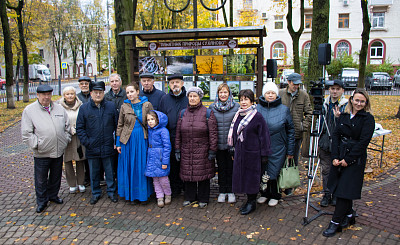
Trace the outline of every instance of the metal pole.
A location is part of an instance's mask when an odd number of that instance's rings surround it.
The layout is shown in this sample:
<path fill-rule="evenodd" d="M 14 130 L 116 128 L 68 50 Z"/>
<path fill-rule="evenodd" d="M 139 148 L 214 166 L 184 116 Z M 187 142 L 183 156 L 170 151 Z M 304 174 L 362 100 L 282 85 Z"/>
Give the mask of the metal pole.
<path fill-rule="evenodd" d="M 109 73 L 109 77 L 111 74 L 111 58 L 110 41 L 110 33 L 109 16 L 109 4 L 108 0 L 107 1 L 107 32 L 108 48 L 108 61 Z"/>

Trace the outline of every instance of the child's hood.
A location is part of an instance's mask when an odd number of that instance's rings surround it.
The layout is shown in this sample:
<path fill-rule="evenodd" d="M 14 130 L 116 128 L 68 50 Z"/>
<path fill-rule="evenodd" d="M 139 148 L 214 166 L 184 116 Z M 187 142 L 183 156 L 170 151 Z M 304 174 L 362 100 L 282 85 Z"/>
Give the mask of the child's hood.
<path fill-rule="evenodd" d="M 154 111 L 157 115 L 159 120 L 159 124 L 154 127 L 154 129 L 162 128 L 167 126 L 168 122 L 168 117 L 163 113 L 159 111 L 154 110 Z"/>

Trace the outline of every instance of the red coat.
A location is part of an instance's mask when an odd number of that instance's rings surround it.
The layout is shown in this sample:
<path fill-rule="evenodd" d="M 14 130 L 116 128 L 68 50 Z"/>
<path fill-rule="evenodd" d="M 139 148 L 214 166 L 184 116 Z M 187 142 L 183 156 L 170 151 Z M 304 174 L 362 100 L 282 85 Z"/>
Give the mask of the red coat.
<path fill-rule="evenodd" d="M 197 107 L 192 107 L 188 106 L 184 113 L 183 117 L 179 118 L 176 130 L 175 149 L 181 151 L 180 174 L 180 178 L 186 182 L 196 182 L 211 179 L 215 174 L 215 161 L 208 161 L 209 150 L 216 152 L 218 139 L 217 122 L 212 111 L 208 120 L 206 116 L 207 108 L 200 103 Z"/>

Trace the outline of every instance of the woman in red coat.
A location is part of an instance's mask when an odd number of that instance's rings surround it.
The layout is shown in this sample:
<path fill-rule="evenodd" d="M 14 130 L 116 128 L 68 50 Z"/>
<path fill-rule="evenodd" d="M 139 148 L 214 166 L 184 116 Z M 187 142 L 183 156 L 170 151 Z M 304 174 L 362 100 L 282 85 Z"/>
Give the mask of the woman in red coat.
<path fill-rule="evenodd" d="M 218 138 L 216 118 L 211 110 L 202 105 L 201 99 L 205 93 L 198 87 L 193 87 L 187 90 L 187 96 L 189 100 L 189 104 L 185 111 L 180 113 L 176 129 L 175 150 L 177 161 L 180 161 L 180 177 L 184 183 L 185 189 L 183 206 L 188 206 L 198 201 L 200 208 L 205 208 L 209 202 L 210 190 L 210 180 L 215 174 L 215 162 Z"/>
<path fill-rule="evenodd" d="M 236 114 L 231 125 L 228 136 L 228 145 L 234 146 L 234 157 L 232 183 L 232 191 L 235 193 L 247 193 L 247 201 L 240 209 L 242 215 L 246 215 L 252 212 L 256 209 L 256 198 L 259 191 L 260 185 L 262 163 L 267 164 L 268 160 L 267 158 L 270 153 L 270 137 L 268 127 L 262 115 L 256 109 L 254 102 L 254 92 L 248 89 L 240 91 L 239 98 L 240 109 Z"/>

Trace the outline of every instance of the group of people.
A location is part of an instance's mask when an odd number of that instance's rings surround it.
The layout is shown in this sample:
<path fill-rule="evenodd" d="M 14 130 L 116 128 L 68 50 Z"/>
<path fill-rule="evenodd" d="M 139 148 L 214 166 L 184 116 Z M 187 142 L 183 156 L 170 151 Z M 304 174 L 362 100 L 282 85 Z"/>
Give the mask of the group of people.
<path fill-rule="evenodd" d="M 113 202 L 118 202 L 118 196 L 133 203 L 146 202 L 155 190 L 158 207 L 170 204 L 173 197 L 185 192 L 183 206 L 197 205 L 202 209 L 208 205 L 210 197 L 210 179 L 216 175 L 215 167 L 217 162 L 219 191 L 218 202 L 236 203 L 235 193 L 245 193 L 248 199 L 240 208 L 241 215 L 248 215 L 256 209 L 256 203 L 268 203 L 269 207 L 277 205 L 282 196 L 278 184 L 279 173 L 286 159 L 293 159 L 298 164 L 303 135 L 309 129 L 313 112 L 308 94 L 300 89 L 301 75 L 294 73 L 288 77 L 288 87 L 280 90 L 275 83 L 266 82 L 256 105 L 253 90 L 243 90 L 239 92 L 239 103 L 235 102 L 229 86 L 224 82 L 218 86 L 216 100 L 207 108 L 202 103 L 203 92 L 199 87 L 184 88 L 182 74 L 174 74 L 168 77 L 170 91 L 166 94 L 154 87 L 154 74 L 144 73 L 140 75 L 142 90 L 136 82 L 123 89 L 120 76 L 116 73 L 110 76 L 110 91 L 105 93 L 105 82 L 93 82 L 89 77 L 82 77 L 78 80 L 81 91 L 78 95 L 73 87 L 64 88 L 62 98 L 56 103 L 51 102 L 52 88 L 47 85 L 38 85 L 36 102 L 26 107 L 22 116 L 22 137 L 34 151 L 36 197 L 38 213 L 43 212 L 49 201 L 60 204 L 64 202 L 58 195 L 64 161 L 66 178 L 71 193 L 86 191 L 84 183 L 89 177 L 92 194 L 90 204 L 95 205 L 102 196 L 100 181 L 105 177 L 108 198 Z M 360 198 L 367 147 L 374 129 L 374 120 L 371 114 L 368 94 L 362 89 L 356 89 L 348 101 L 343 95 L 344 90 L 342 82 L 337 79 L 329 88 L 330 94 L 324 102 L 319 139 L 319 156 L 321 160 L 324 196 L 320 206 L 336 205 L 335 212 L 328 228 L 322 235 L 330 236 L 355 222 L 352 200 Z M 263 172 L 268 175 L 267 188 L 260 192 L 260 183 Z M 288 189 L 284 193 L 290 194 L 292 190 Z"/>

